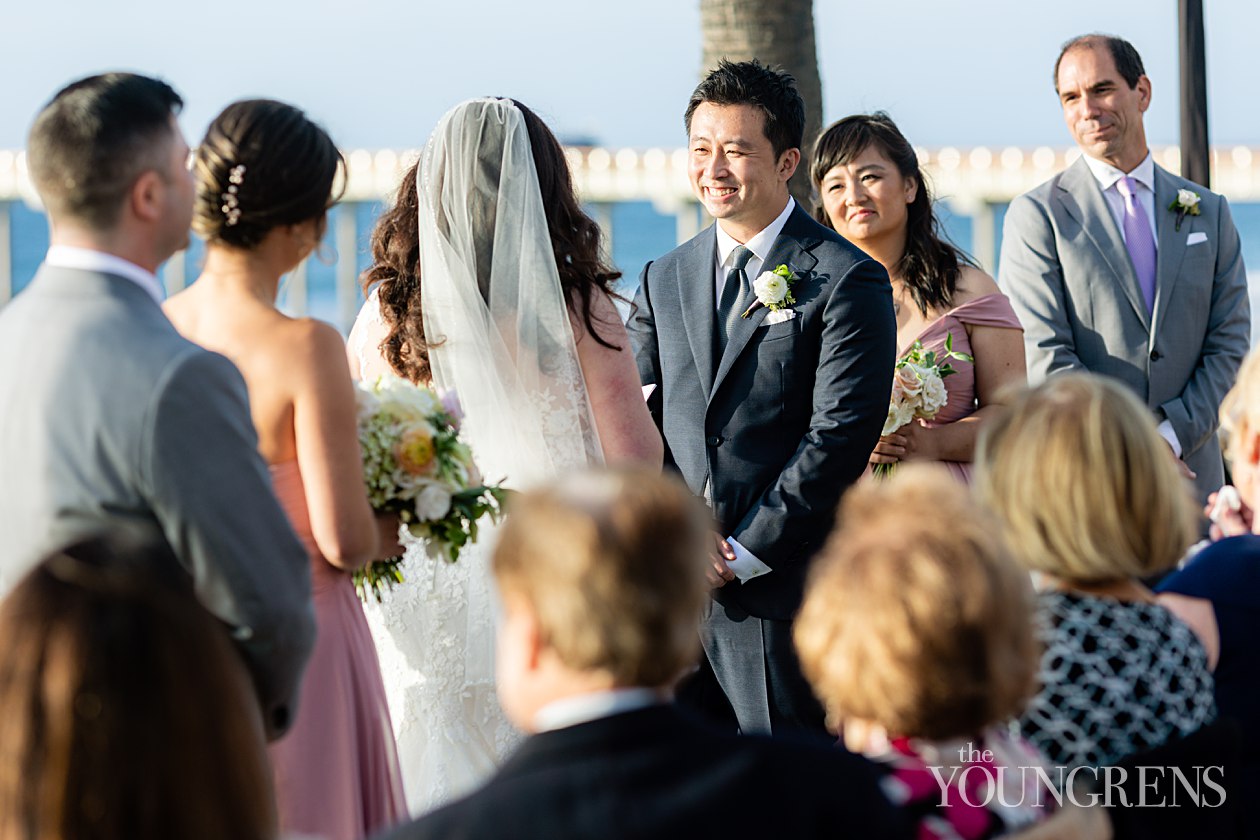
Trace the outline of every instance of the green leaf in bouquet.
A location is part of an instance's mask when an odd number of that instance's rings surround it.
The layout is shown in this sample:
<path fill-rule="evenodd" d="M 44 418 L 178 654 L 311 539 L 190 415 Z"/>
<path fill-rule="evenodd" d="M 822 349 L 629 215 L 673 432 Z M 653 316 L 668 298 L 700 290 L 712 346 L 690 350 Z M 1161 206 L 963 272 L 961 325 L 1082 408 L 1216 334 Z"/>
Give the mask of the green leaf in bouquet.
<path fill-rule="evenodd" d="M 384 593 L 405 580 L 402 570 L 403 557 L 397 556 L 383 560 L 373 561 L 361 569 L 352 572 L 352 579 L 357 595 L 366 604 L 370 595 L 378 603 L 382 602 Z"/>

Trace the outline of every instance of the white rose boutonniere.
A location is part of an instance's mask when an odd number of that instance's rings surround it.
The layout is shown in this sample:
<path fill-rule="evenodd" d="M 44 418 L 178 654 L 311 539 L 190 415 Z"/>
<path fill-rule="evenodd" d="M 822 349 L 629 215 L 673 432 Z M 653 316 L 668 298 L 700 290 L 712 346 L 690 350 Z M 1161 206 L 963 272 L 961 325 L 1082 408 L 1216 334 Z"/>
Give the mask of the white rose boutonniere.
<path fill-rule="evenodd" d="M 740 317 L 747 318 L 758 309 L 763 307 L 773 312 L 788 308 L 796 302 L 792 292 L 792 286 L 798 278 L 787 265 L 781 264 L 772 271 L 762 272 L 753 283 L 753 290 L 757 299 Z"/>
<path fill-rule="evenodd" d="M 1175 231 L 1179 232 L 1182 223 L 1186 215 L 1199 216 L 1201 211 L 1199 205 L 1202 197 L 1197 193 L 1187 189 L 1179 189 L 1175 198 L 1168 208 L 1176 213 Z"/>

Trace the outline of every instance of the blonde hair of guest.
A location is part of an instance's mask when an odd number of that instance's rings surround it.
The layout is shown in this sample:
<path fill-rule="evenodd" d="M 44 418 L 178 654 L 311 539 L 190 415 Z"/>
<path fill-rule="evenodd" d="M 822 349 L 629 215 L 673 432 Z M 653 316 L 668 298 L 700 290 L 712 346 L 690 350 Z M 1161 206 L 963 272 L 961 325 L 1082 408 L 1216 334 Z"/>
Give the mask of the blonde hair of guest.
<path fill-rule="evenodd" d="M 1219 412 L 1220 426 L 1227 439 L 1227 451 L 1231 449 L 1260 428 L 1260 351 L 1253 351 L 1246 357 L 1239 370 L 1235 383 L 1223 400 Z"/>
<path fill-rule="evenodd" d="M 647 470 L 623 468 L 573 473 L 514 499 L 494 555 L 493 570 L 503 597 L 522 597 L 536 615 L 543 641 L 567 667 L 577 671 L 606 673 L 617 686 L 669 687 L 694 664 L 699 652 L 698 623 L 708 596 L 704 573 L 712 525 L 706 508 L 675 479 Z"/>
<path fill-rule="evenodd" d="M 939 465 L 910 464 L 900 467 L 890 481 L 858 484 L 842 500 L 837 527 L 815 564 L 793 633 L 804 672 L 827 711 L 829 726 L 839 732 L 846 721 L 877 724 L 889 733 L 937 740 L 976 736 L 987 726 L 1018 714 L 1034 691 L 1039 653 L 1032 624 L 1032 592 L 1027 576 L 1011 558 L 994 522 L 970 500 L 966 490 Z"/>
<path fill-rule="evenodd" d="M 1149 576 L 1175 566 L 1195 537 L 1195 511 L 1187 482 L 1182 478 L 1149 410 L 1123 385 L 1090 373 L 1061 374 L 1013 399 L 1007 412 L 987 427 L 981 438 L 974 489 L 1003 522 L 1015 555 L 1025 567 L 1070 582 L 1093 584 Z"/>

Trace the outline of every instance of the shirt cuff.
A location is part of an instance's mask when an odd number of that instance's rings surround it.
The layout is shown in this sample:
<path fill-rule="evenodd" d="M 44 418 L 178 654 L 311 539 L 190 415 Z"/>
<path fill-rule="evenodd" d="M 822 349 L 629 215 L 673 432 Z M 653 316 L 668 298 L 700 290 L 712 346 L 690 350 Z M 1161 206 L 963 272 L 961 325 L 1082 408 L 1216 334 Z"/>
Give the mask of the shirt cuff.
<path fill-rule="evenodd" d="M 728 567 L 734 572 L 740 581 L 744 582 L 771 572 L 771 568 L 765 564 L 733 538 L 728 537 L 727 541 L 735 554 L 735 559 L 727 562 Z"/>
<path fill-rule="evenodd" d="M 1170 420 L 1165 419 L 1159 424 L 1157 429 L 1160 434 L 1168 443 L 1177 457 L 1181 458 L 1183 450 L 1179 440 L 1174 430 Z"/>

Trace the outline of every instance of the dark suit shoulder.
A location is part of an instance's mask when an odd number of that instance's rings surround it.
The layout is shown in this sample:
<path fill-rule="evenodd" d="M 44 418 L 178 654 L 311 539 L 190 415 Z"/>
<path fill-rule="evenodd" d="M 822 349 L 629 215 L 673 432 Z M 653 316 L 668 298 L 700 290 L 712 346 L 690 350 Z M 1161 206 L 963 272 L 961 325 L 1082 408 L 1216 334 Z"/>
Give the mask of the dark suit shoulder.
<path fill-rule="evenodd" d="M 716 240 L 715 225 L 710 225 L 695 236 L 656 259 L 645 265 L 644 274 L 650 273 L 655 274 L 661 271 L 674 268 L 679 262 L 694 257 L 696 252 L 707 249 L 714 253 L 716 248 Z"/>
<path fill-rule="evenodd" d="M 827 746 L 735 737 L 713 731 L 671 710 L 631 713 L 531 738 L 484 788 L 389 835 L 390 840 L 515 837 L 554 840 L 600 836 L 610 840 L 625 838 L 719 836 L 731 838 L 802 837 L 897 837 L 900 818 L 880 793 L 874 769 L 863 759 Z"/>

